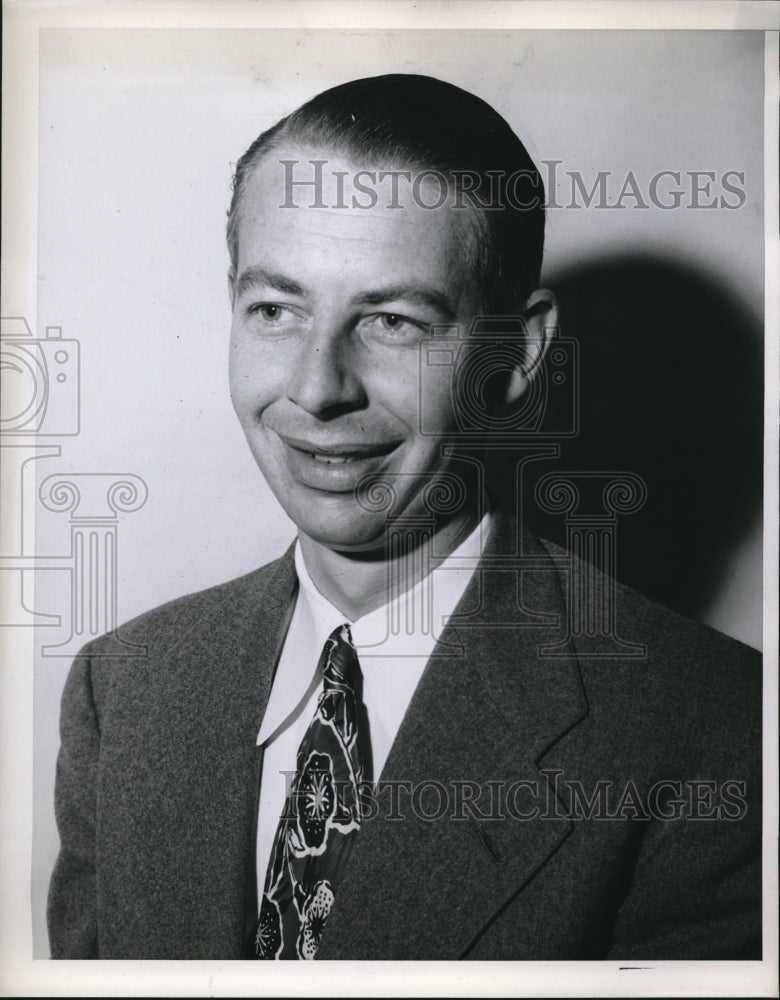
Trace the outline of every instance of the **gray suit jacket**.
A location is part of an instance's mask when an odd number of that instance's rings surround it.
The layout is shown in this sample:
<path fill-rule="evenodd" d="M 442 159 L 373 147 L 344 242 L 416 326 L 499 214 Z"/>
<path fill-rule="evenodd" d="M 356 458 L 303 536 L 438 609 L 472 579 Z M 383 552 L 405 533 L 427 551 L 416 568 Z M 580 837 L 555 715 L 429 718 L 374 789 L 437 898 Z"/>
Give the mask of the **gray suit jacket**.
<path fill-rule="evenodd" d="M 647 646 L 646 658 L 588 658 L 567 635 L 567 559 L 561 551 L 517 530 L 511 518 L 499 516 L 486 554 L 425 670 L 384 769 L 376 816 L 364 824 L 340 885 L 317 958 L 423 959 L 742 958 L 760 957 L 760 659 L 755 652 L 618 586 L 617 626 L 624 639 Z M 110 636 L 97 641 L 74 664 L 63 696 L 56 801 L 61 847 L 49 894 L 49 925 L 53 957 L 225 959 L 245 957 L 256 913 L 254 852 L 261 753 L 255 744 L 296 589 L 291 552 L 248 576 L 160 607 L 122 628 L 124 639 L 146 644 L 146 657 L 128 657 Z M 544 646 L 558 642 L 559 656 L 544 656 Z"/>

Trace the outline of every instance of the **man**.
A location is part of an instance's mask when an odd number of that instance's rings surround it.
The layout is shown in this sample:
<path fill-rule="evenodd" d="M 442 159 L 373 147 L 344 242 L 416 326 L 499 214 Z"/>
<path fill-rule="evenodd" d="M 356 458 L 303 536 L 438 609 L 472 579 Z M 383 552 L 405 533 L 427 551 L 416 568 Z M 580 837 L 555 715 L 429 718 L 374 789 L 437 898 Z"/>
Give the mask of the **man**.
<path fill-rule="evenodd" d="M 56 805 L 62 845 L 48 900 L 54 957 L 155 958 L 420 958 L 581 959 L 748 958 L 760 956 L 759 667 L 751 651 L 605 580 L 596 570 L 530 535 L 490 494 L 475 447 L 533 427 L 557 315 L 553 294 L 538 288 L 544 223 L 542 180 L 521 143 L 492 108 L 454 86 L 421 76 L 388 76 L 348 83 L 319 95 L 259 138 L 238 163 L 229 218 L 232 399 L 254 457 L 280 503 L 297 526 L 297 541 L 284 557 L 246 577 L 166 605 L 128 624 L 122 634 L 147 648 L 145 658 L 125 657 L 109 636 L 93 644 L 73 666 L 64 694 Z"/>

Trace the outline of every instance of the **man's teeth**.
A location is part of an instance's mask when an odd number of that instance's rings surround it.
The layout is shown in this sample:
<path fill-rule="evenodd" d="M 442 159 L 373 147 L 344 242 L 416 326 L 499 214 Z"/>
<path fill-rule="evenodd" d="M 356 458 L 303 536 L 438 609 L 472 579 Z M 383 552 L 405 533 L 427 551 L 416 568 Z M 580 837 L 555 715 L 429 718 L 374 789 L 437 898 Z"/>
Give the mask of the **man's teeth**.
<path fill-rule="evenodd" d="M 327 455 L 312 453 L 310 453 L 314 459 L 325 464 L 342 464 L 354 461 L 355 456 L 343 455 Z"/>

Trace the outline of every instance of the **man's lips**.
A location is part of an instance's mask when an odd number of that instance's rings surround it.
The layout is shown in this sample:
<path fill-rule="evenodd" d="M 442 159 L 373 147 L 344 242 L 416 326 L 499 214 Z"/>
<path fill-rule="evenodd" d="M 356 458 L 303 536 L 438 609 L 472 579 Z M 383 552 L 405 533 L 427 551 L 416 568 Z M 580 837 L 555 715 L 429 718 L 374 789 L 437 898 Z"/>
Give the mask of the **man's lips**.
<path fill-rule="evenodd" d="M 392 454 L 400 445 L 401 441 L 367 441 L 333 440 L 326 441 L 278 435 L 283 448 L 286 466 L 296 480 L 304 486 L 329 493 L 354 493 L 367 476 L 381 472 L 387 456 Z"/>
<path fill-rule="evenodd" d="M 364 441 L 356 442 L 343 441 L 331 442 L 321 442 L 292 437 L 285 435 L 279 435 L 280 439 L 291 448 L 315 459 L 328 463 L 349 462 L 378 457 L 388 454 L 397 448 L 400 442 L 396 441 L 368 443 Z"/>

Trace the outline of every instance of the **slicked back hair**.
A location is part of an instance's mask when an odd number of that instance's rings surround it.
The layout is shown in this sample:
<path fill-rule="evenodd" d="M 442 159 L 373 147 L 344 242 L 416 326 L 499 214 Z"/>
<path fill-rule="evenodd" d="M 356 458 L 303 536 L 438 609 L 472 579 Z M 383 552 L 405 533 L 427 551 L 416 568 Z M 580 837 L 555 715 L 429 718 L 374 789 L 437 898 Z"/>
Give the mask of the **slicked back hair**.
<path fill-rule="evenodd" d="M 394 74 L 351 81 L 319 94 L 260 135 L 237 162 L 226 234 L 233 271 L 237 265 L 241 203 L 248 178 L 261 158 L 284 145 L 302 145 L 341 154 L 359 166 L 438 172 L 460 196 L 460 205 L 479 204 L 466 210 L 476 222 L 472 264 L 483 310 L 494 313 L 517 313 L 539 283 L 544 239 L 544 186 L 539 172 L 522 143 L 504 119 L 487 102 L 456 86 L 427 76 Z"/>

